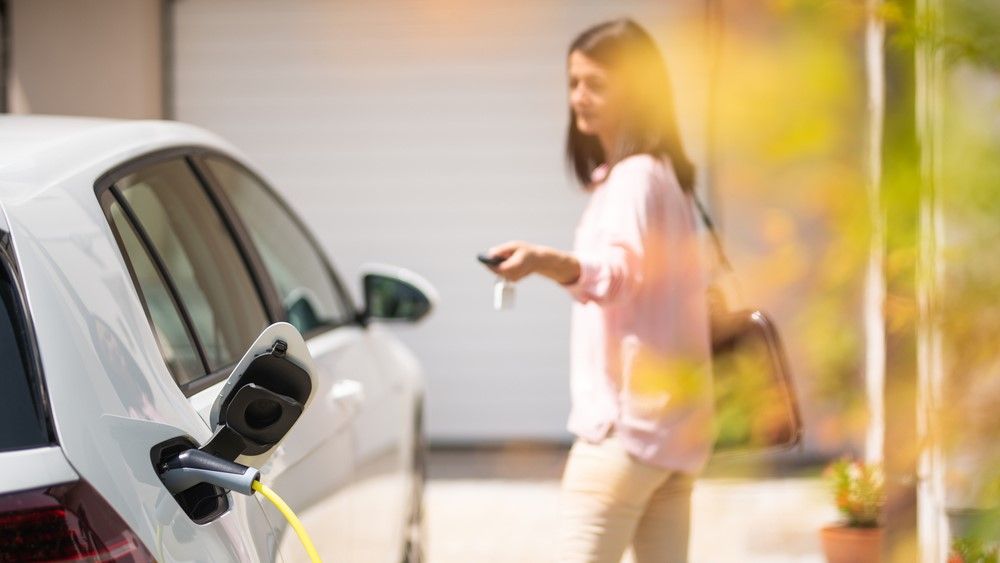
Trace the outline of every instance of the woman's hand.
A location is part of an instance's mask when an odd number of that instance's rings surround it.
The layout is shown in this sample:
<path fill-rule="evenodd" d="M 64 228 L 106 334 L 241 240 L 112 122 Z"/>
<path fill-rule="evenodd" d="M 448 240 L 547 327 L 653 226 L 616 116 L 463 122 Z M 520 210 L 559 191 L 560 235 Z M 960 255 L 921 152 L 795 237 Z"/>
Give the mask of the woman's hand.
<path fill-rule="evenodd" d="M 518 281 L 529 275 L 536 273 L 547 277 L 561 284 L 570 284 L 580 276 L 580 267 L 578 261 L 570 254 L 548 247 L 536 245 L 521 241 L 512 241 L 491 248 L 487 254 L 492 257 L 502 257 L 504 261 L 491 269 L 506 280 L 513 282 Z"/>
<path fill-rule="evenodd" d="M 492 270 L 505 279 L 512 282 L 516 282 L 529 275 L 537 272 L 544 259 L 540 247 L 521 241 L 511 241 L 491 248 L 487 253 L 491 257 L 504 259 L 498 266 L 490 266 Z"/>

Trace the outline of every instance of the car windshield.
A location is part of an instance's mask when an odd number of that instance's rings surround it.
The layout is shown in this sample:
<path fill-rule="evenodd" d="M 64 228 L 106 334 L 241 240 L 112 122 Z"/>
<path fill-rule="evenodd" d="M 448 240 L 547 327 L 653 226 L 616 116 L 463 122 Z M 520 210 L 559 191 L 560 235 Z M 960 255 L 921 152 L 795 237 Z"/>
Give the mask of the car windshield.
<path fill-rule="evenodd" d="M 40 446 L 50 443 L 43 407 L 39 398 L 40 390 L 37 377 L 27 360 L 26 333 L 19 314 L 20 309 L 14 287 L 4 269 L 0 269 L 0 362 L 0 451 Z"/>

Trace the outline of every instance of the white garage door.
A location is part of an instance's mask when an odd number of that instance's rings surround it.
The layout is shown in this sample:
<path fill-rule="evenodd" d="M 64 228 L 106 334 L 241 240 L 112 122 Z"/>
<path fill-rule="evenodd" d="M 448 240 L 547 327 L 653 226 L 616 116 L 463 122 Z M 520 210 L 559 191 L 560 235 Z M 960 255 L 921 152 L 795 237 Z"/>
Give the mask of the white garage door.
<path fill-rule="evenodd" d="M 428 380 L 428 431 L 437 443 L 521 439 L 566 440 L 569 298 L 557 288 L 536 279 L 519 284 L 516 309 L 497 314 L 491 308 L 492 276 L 475 262 L 475 253 L 514 237 L 567 248 L 585 199 L 566 174 L 562 148 L 566 116 L 564 64 L 566 46 L 576 33 L 598 21 L 627 14 L 656 29 L 701 9 L 697 1 L 412 0 L 340 1 L 174 1 L 171 46 L 173 117 L 211 129 L 237 144 L 255 160 L 318 235 L 356 296 L 360 264 L 373 260 L 408 267 L 426 276 L 440 291 L 442 304 L 427 323 L 397 331 L 423 361 Z M 702 76 L 684 72 L 685 56 L 669 52 L 673 37 L 663 37 L 674 72 L 680 106 L 697 107 L 702 88 L 689 82 Z M 688 132 L 701 121 L 696 117 L 682 123 Z"/>

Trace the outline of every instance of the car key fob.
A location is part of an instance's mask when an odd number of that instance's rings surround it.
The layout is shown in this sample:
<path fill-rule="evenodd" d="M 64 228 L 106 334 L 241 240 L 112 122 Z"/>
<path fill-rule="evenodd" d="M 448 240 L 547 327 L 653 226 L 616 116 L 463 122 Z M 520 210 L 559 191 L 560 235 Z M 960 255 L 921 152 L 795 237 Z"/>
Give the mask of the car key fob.
<path fill-rule="evenodd" d="M 506 258 L 500 256 L 492 257 L 484 253 L 477 254 L 477 259 L 482 263 L 488 266 L 497 266 L 501 264 Z"/>

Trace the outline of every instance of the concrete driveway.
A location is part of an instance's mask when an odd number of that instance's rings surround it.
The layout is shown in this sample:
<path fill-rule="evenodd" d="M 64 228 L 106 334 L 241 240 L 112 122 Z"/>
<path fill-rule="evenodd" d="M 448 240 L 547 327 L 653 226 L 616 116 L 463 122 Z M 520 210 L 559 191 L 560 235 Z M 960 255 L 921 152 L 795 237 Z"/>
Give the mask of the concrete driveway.
<path fill-rule="evenodd" d="M 432 454 L 426 506 L 429 538 L 428 560 L 432 563 L 551 562 L 556 535 L 559 491 L 558 482 L 566 452 L 559 448 L 517 447 L 497 450 L 464 450 L 436 451 Z M 760 479 L 711 477 L 700 480 L 694 491 L 691 561 L 698 563 L 823 563 L 818 538 L 818 528 L 837 518 L 822 482 L 814 477 L 772 477 Z"/>

